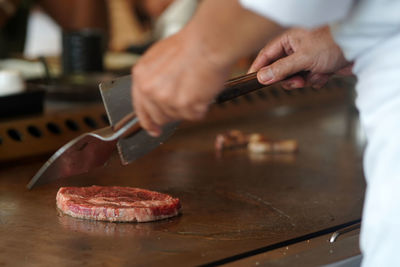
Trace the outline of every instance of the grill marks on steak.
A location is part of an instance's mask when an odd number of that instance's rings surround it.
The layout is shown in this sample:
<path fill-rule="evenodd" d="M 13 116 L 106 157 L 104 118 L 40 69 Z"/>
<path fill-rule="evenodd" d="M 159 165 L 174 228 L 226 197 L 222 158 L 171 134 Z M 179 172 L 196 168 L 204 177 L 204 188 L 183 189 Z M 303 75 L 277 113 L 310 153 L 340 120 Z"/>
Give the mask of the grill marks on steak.
<path fill-rule="evenodd" d="M 180 202 L 178 198 L 174 198 L 169 195 L 138 188 L 112 186 L 108 187 L 104 186 L 93 186 L 89 187 L 63 187 L 59 189 L 56 199 L 58 208 L 64 213 L 74 217 L 88 219 L 117 222 L 145 222 L 158 220 L 176 216 L 179 212 L 180 206 Z"/>

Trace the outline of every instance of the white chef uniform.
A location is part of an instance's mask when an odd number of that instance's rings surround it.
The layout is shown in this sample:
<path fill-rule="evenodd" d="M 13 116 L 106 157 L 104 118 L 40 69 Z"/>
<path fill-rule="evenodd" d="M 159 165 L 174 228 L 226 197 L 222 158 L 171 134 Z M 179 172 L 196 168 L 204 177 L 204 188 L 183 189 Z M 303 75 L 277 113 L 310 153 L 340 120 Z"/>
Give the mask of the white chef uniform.
<path fill-rule="evenodd" d="M 360 117 L 368 142 L 364 157 L 364 169 L 367 182 L 366 200 L 364 206 L 361 236 L 361 249 L 363 253 L 363 266 L 373 267 L 380 266 L 400 266 L 399 244 L 400 234 L 400 82 L 396 79 L 400 79 L 400 0 L 303 0 L 240 0 L 244 7 L 271 19 L 285 26 L 295 26 L 314 27 L 327 23 L 331 23 L 331 28 L 334 38 L 342 49 L 347 59 L 355 62 L 353 72 L 357 75 L 358 81 L 356 86 L 357 94 L 356 104 L 360 112 Z"/>

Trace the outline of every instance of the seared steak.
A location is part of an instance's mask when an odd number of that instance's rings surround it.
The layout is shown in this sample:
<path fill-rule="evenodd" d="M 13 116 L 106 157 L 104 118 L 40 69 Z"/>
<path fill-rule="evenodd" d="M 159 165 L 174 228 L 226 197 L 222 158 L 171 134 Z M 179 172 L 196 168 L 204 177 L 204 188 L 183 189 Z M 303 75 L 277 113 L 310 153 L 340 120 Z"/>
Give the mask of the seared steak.
<path fill-rule="evenodd" d="M 179 212 L 180 206 L 180 202 L 178 198 L 174 198 L 169 195 L 143 189 L 129 187 L 109 186 L 92 186 L 90 187 L 63 187 L 59 189 L 56 199 L 57 206 L 62 212 L 71 216 L 79 218 L 96 220 L 118 222 L 146 222 L 164 219 L 169 217 L 176 216 Z"/>

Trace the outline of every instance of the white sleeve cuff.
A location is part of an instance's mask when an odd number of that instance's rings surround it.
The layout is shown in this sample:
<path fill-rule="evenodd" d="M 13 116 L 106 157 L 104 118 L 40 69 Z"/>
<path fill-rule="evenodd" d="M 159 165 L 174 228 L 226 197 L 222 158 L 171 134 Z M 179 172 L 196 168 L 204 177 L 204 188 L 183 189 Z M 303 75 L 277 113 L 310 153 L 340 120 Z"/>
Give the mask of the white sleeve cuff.
<path fill-rule="evenodd" d="M 239 0 L 242 6 L 247 9 L 268 18 L 285 27 L 298 26 L 310 28 L 341 20 L 346 17 L 353 5 L 354 1 L 352 0 L 272 0 Z"/>

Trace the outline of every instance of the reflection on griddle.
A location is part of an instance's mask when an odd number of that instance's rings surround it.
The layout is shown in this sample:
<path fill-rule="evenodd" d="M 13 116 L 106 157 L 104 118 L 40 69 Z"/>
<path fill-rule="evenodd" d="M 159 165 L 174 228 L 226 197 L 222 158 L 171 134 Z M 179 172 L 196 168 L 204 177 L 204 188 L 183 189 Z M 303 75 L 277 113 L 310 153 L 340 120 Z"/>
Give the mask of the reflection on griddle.
<path fill-rule="evenodd" d="M 253 153 L 249 152 L 246 150 L 230 150 L 222 152 L 217 150 L 215 154 L 217 159 L 222 160 L 225 158 L 230 159 L 228 158 L 235 157 L 245 157 L 249 159 L 251 163 L 255 163 L 257 164 L 264 163 L 262 164 L 269 163 L 276 163 L 291 164 L 295 162 L 297 157 L 297 154 L 287 153 L 278 154 L 258 153 Z"/>
<path fill-rule="evenodd" d="M 248 153 L 248 156 L 251 162 L 256 163 L 264 163 L 268 162 L 283 163 L 291 163 L 295 162 L 297 154 L 270 154 L 252 153 Z"/>
<path fill-rule="evenodd" d="M 142 237 L 149 236 L 151 232 L 159 230 L 161 231 L 167 227 L 172 227 L 170 226 L 179 223 L 179 216 L 169 219 L 159 221 L 143 223 L 130 223 L 110 222 L 90 220 L 75 218 L 68 215 L 63 214 L 60 210 L 57 209 L 58 215 L 58 221 L 61 226 L 66 229 L 75 232 L 96 236 L 124 237 L 129 236 Z"/>

